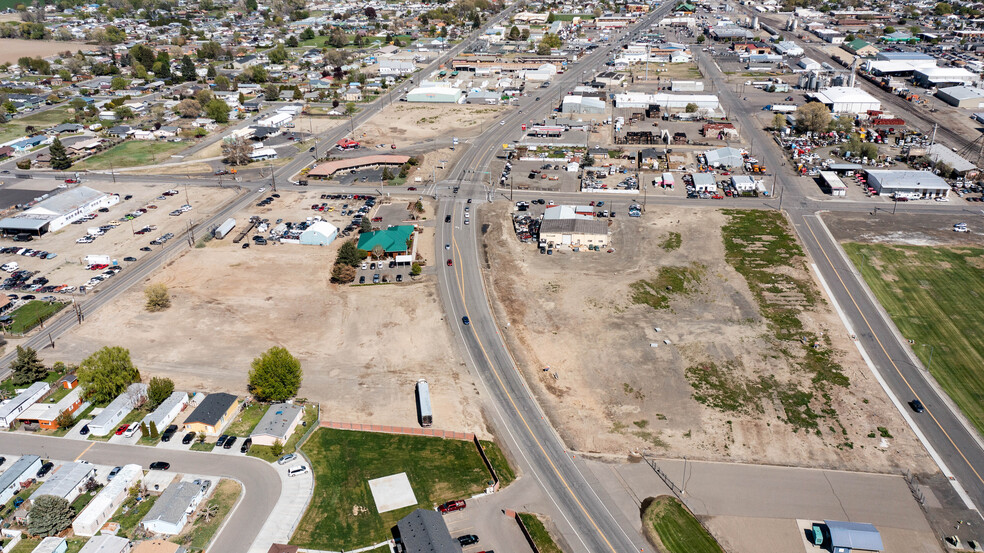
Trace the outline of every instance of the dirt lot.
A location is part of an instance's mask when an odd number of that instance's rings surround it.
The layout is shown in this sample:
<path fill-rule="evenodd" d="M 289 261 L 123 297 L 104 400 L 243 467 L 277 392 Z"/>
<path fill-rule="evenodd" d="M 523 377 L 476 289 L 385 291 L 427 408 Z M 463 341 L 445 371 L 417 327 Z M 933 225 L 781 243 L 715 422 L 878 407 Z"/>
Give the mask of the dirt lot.
<path fill-rule="evenodd" d="M 0 262 L 16 261 L 22 269 L 41 271 L 40 276 L 46 276 L 52 285 L 65 284 L 78 287 L 97 273 L 85 269 L 82 257 L 92 254 L 109 255 L 125 268 L 129 264 L 122 259 L 130 255 L 138 259 L 147 253 L 139 251 L 141 247 L 150 247 L 149 242 L 168 232 L 177 234 L 187 228 L 188 224 L 208 218 L 217 208 L 236 195 L 236 190 L 207 187 L 187 187 L 187 201 L 184 187 L 175 187 L 180 193 L 162 200 L 156 199 L 169 185 L 125 184 L 121 182 L 111 186 L 113 191 L 121 195 L 120 203 L 110 208 L 108 213 L 96 213 L 96 218 L 79 225 L 73 224 L 30 243 L 26 247 L 57 253 L 57 258 L 49 259 L 11 255 L 0 256 Z M 121 224 L 89 244 L 76 244 L 75 240 L 86 234 L 88 228 L 105 225 L 114 220 L 120 220 Z M 149 205 L 157 205 L 158 209 L 148 209 L 147 213 L 131 221 L 122 221 L 124 214 Z M 168 213 L 187 202 L 194 207 L 192 211 L 173 217 Z M 157 226 L 156 230 L 142 235 L 132 233 L 149 225 Z M 127 195 L 134 195 L 130 200 L 122 200 Z"/>
<path fill-rule="evenodd" d="M 67 51 L 74 53 L 80 50 L 92 49 L 91 45 L 77 42 L 45 41 L 6 38 L 0 40 L 0 63 L 16 63 L 19 58 L 26 56 L 33 56 L 47 57 Z"/>
<path fill-rule="evenodd" d="M 453 135 L 463 139 L 479 135 L 486 124 L 501 115 L 508 107 L 504 106 L 429 104 L 405 103 L 401 102 L 387 106 L 366 123 L 357 129 L 355 139 L 360 141 L 364 146 L 373 146 L 380 143 L 395 143 L 402 145 L 430 140 L 450 140 L 449 129 L 453 129 Z"/>
<path fill-rule="evenodd" d="M 305 376 L 300 396 L 321 402 L 324 420 L 416 426 L 414 383 L 424 377 L 430 384 L 436 427 L 488 434 L 474 398 L 478 392 L 474 382 L 454 351 L 432 278 L 398 285 L 340 286 L 329 284 L 330 270 L 341 238 L 328 247 L 271 244 L 243 249 L 229 237 L 189 251 L 147 281 L 166 283 L 172 296 L 172 308 L 154 315 L 143 310 L 143 286 L 135 288 L 87 320 L 81 328 L 64 338 L 56 351 L 45 354 L 46 361 L 76 362 L 104 344 L 128 347 L 145 380 L 156 375 L 172 377 L 179 389 L 244 393 L 251 360 L 273 345 L 284 346 L 301 360 Z M 286 191 L 264 212 L 253 207 L 236 218 L 245 220 L 251 213 L 297 221 L 310 214 L 311 197 L 288 201 Z"/>
<path fill-rule="evenodd" d="M 889 212 L 881 211 L 875 216 L 865 213 L 832 212 L 823 214 L 824 222 L 838 241 L 849 241 L 921 246 L 934 245 L 968 245 L 979 247 L 984 243 L 984 226 L 977 218 L 965 216 L 961 214 L 945 215 L 905 214 L 892 216 Z M 969 233 L 953 233 L 953 225 L 959 222 L 968 223 Z M 952 194 L 953 201 L 965 202 Z M 904 205 L 900 204 L 899 211 L 904 210 Z"/>
<path fill-rule="evenodd" d="M 776 342 L 746 279 L 726 261 L 721 228 L 728 218 L 720 211 L 700 208 L 662 208 L 640 220 L 616 219 L 613 235 L 614 254 L 557 252 L 552 256 L 539 255 L 536 249 L 519 244 L 507 223 L 506 204 L 482 214 L 492 225 L 485 239 L 500 325 L 535 392 L 568 445 L 576 450 L 620 454 L 641 448 L 668 455 L 715 460 L 892 471 L 902 464 L 913 469 L 933 470 L 931 462 L 865 366 L 835 314 L 820 300 L 799 314 L 804 333 L 821 336 L 851 386 L 829 386 L 831 413 L 816 428 L 804 429 L 793 424 L 796 414 L 787 407 L 788 386 L 804 386 L 799 357 L 775 354 L 777 346 L 797 351 L 798 341 Z M 736 395 L 761 405 L 724 411 L 695 399 L 693 371 L 712 370 L 717 364 L 733 368 L 740 374 L 755 374 L 775 387 L 772 395 L 754 396 L 751 384 Z M 667 294 L 665 306 L 659 309 L 634 303 L 634 284 L 646 279 L 656 280 L 664 268 L 685 267 L 698 286 L 685 286 L 683 292 L 664 292 L 654 285 L 651 295 Z M 783 269 L 822 294 L 801 261 Z M 876 428 L 883 427 L 893 437 L 883 441 Z M 677 249 L 670 245 L 672 232 L 679 233 Z"/>

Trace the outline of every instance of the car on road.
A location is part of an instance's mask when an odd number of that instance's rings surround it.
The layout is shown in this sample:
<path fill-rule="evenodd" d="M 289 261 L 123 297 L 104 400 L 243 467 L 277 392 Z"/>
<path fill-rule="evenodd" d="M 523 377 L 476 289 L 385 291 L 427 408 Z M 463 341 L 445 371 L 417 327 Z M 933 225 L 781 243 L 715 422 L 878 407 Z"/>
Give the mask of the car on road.
<path fill-rule="evenodd" d="M 44 463 L 37 472 L 36 475 L 37 478 L 42 478 L 46 476 L 54 467 L 54 463 L 49 461 Z"/>
<path fill-rule="evenodd" d="M 288 470 L 288 477 L 293 477 L 298 476 L 309 471 L 306 465 L 299 465 L 301 466 L 294 467 Z"/>
<path fill-rule="evenodd" d="M 153 250 L 149 247 L 145 246 L 146 247 L 141 247 L 140 250 L 141 251 L 149 252 Z"/>
<path fill-rule="evenodd" d="M 445 250 L 450 250 L 450 244 L 446 244 L 445 246 Z"/>
<path fill-rule="evenodd" d="M 453 263 L 452 259 L 448 259 L 447 262 L 447 266 L 451 267 L 452 265 L 453 267 Z"/>
<path fill-rule="evenodd" d="M 187 445 L 191 443 L 193 443 L 192 442 L 196 436 L 196 432 L 188 432 L 182 439 L 182 444 Z"/>
<path fill-rule="evenodd" d="M 914 399 L 909 403 L 914 412 L 918 413 L 922 413 L 925 409 L 923 405 L 919 399 Z"/>
<path fill-rule="evenodd" d="M 124 261 L 129 262 L 135 262 L 137 258 L 133 257 L 126 257 L 125 256 Z"/>
<path fill-rule="evenodd" d="M 107 481 L 110 481 L 121 471 L 122 467 L 120 466 L 115 466 L 110 472 L 107 476 Z"/>
<path fill-rule="evenodd" d="M 283 456 L 278 459 L 277 464 L 284 465 L 292 461 L 298 457 L 295 453 L 291 453 Z"/>
<path fill-rule="evenodd" d="M 445 219 L 445 223 L 450 223 L 451 221 L 451 215 L 446 215 Z"/>
<path fill-rule="evenodd" d="M 458 537 L 457 540 L 462 547 L 475 544 L 479 542 L 478 536 L 473 534 L 467 534 Z"/>
<path fill-rule="evenodd" d="M 149 468 L 151 470 L 158 470 L 162 471 L 170 469 L 170 464 L 166 462 L 160 461 L 150 463 Z"/>
<path fill-rule="evenodd" d="M 463 500 L 452 500 L 438 506 L 438 510 L 443 514 L 458 511 L 464 509 L 466 506 L 466 502 Z"/>
<path fill-rule="evenodd" d="M 462 323 L 466 326 L 470 325 L 470 320 L 468 316 L 463 316 L 462 319 Z"/>

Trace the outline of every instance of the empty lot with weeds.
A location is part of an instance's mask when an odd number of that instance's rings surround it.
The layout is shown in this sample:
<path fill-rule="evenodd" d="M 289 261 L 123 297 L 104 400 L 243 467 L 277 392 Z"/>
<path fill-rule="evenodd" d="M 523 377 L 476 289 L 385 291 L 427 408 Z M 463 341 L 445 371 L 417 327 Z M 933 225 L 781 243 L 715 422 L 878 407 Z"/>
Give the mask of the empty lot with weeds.
<path fill-rule="evenodd" d="M 639 219 L 615 219 L 612 234 L 615 253 L 555 251 L 550 257 L 517 242 L 509 225 L 507 205 L 480 208 L 478 222 L 490 224 L 484 236 L 484 249 L 494 306 L 503 334 L 538 398 L 568 446 L 582 452 L 622 453 L 644 449 L 667 456 L 884 471 L 893 472 L 902 464 L 914 470 L 930 469 L 932 465 L 868 370 L 808 269 L 806 257 L 783 216 L 772 212 L 663 207 Z M 894 438 L 882 438 L 881 427 Z"/>

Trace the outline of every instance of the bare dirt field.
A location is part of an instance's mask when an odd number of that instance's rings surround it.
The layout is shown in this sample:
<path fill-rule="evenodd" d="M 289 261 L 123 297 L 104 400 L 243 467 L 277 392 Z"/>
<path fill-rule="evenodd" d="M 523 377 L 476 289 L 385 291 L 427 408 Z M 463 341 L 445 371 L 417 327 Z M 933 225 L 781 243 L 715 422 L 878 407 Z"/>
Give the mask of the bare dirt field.
<path fill-rule="evenodd" d="M 898 213 L 894 216 L 887 212 L 880 211 L 874 216 L 864 213 L 830 212 L 822 215 L 825 224 L 838 241 L 849 241 L 920 246 L 943 245 L 968 245 L 979 247 L 984 243 L 984 226 L 978 218 L 958 214 L 948 215 L 904 214 Z M 969 233 L 953 233 L 953 225 L 959 222 L 968 223 Z M 954 195 L 954 201 L 965 202 Z"/>
<path fill-rule="evenodd" d="M 448 144 L 452 136 L 466 138 L 480 135 L 484 126 L 510 108 L 506 106 L 439 104 L 414 104 L 400 102 L 387 106 L 366 123 L 357 129 L 354 138 L 367 147 L 382 143 L 395 143 L 402 145 L 430 140 L 446 140 Z"/>
<path fill-rule="evenodd" d="M 19 58 L 26 56 L 34 57 L 38 56 L 43 57 L 52 56 L 67 51 L 74 53 L 80 50 L 89 49 L 93 46 L 78 42 L 46 41 L 5 38 L 0 40 L 0 63 L 16 63 Z"/>
<path fill-rule="evenodd" d="M 477 386 L 454 350 L 432 278 L 425 277 L 417 282 L 369 286 L 340 286 L 329 283 L 330 272 L 341 238 L 328 247 L 274 244 L 243 249 L 232 241 L 235 231 L 223 240 L 214 240 L 179 257 L 145 282 L 165 282 L 172 297 L 172 308 L 156 314 L 144 311 L 143 286 L 135 287 L 60 342 L 57 350 L 46 354 L 46 361 L 77 362 L 102 345 L 126 346 L 145 380 L 155 375 L 172 377 L 179 389 L 245 393 L 250 361 L 271 346 L 284 346 L 301 360 L 305 378 L 299 395 L 322 403 L 323 420 L 416 426 L 414 384 L 420 377 L 429 380 L 436 428 L 462 430 L 488 435 L 476 398 Z M 252 207 L 236 220 L 256 214 L 296 221 L 310 215 L 311 198 L 288 200 L 286 191 L 266 212 Z"/>
<path fill-rule="evenodd" d="M 802 283 L 802 294 L 817 297 L 811 305 L 796 290 L 753 289 L 742 274 L 726 261 L 722 227 L 730 218 L 718 210 L 695 208 L 659 208 L 642 219 L 615 219 L 612 242 L 617 252 L 574 253 L 561 247 L 548 257 L 517 241 L 508 222 L 508 204 L 481 213 L 491 228 L 484 238 L 497 316 L 520 366 L 567 445 L 581 451 L 619 454 L 646 449 L 664 455 L 716 460 L 892 472 L 903 466 L 916 470 L 935 470 L 928 457 L 866 367 L 800 257 L 773 269 Z M 759 293 L 795 311 L 802 326 L 795 334 L 815 338 L 816 344 L 790 339 L 778 340 L 758 302 Z M 824 370 L 849 378 L 849 385 L 812 386 L 810 377 L 835 379 Z M 823 352 L 823 370 L 807 364 L 812 351 Z"/>

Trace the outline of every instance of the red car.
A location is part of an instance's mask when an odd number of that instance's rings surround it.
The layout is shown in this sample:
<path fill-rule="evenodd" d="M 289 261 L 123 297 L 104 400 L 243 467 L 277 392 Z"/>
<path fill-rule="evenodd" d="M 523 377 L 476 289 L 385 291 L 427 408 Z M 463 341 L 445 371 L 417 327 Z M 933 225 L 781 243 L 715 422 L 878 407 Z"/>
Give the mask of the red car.
<path fill-rule="evenodd" d="M 719 194 L 716 194 L 712 196 L 712 199 L 716 199 L 719 200 L 724 198 L 723 196 Z"/>
<path fill-rule="evenodd" d="M 438 509 L 442 514 L 458 511 L 464 509 L 466 506 L 466 502 L 463 500 L 453 500 L 445 503 L 439 506 Z"/>
<path fill-rule="evenodd" d="M 417 189 L 417 187 L 413 186 L 409 187 L 408 186 L 408 191 L 416 191 Z"/>
<path fill-rule="evenodd" d="M 391 149 L 395 149 L 397 148 L 396 144 L 391 144 Z"/>
<path fill-rule="evenodd" d="M 121 435 L 126 431 L 129 426 L 130 425 L 126 424 L 119 427 L 116 432 L 116 435 Z"/>
<path fill-rule="evenodd" d="M 453 265 L 453 261 L 450 259 L 448 259 L 447 262 L 447 266 L 449 266 L 449 267 Z"/>
<path fill-rule="evenodd" d="M 71 179 L 65 179 L 64 183 L 65 182 L 67 184 L 75 184 L 79 182 L 77 179 L 69 178 Z"/>

